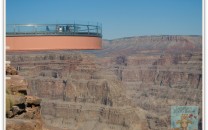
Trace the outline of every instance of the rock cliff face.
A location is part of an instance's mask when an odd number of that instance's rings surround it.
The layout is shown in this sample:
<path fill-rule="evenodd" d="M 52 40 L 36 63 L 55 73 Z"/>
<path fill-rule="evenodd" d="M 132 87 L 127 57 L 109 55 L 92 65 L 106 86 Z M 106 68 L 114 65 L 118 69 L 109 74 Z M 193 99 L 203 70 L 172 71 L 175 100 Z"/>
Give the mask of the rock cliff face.
<path fill-rule="evenodd" d="M 27 83 L 22 76 L 17 75 L 17 72 L 15 68 L 11 66 L 6 66 L 6 75 L 12 79 L 7 79 L 6 84 L 6 129 L 9 130 L 42 130 L 42 123 L 40 113 L 40 105 L 41 99 L 37 97 L 27 95 L 28 85 Z"/>
<path fill-rule="evenodd" d="M 17 69 L 19 74 L 25 77 L 29 85 L 28 94 L 42 98 L 41 107 L 41 115 L 46 127 L 50 129 L 71 130 L 80 130 L 84 129 L 91 130 L 99 129 L 103 130 L 107 129 L 120 130 L 167 130 L 170 126 L 170 110 L 171 106 L 187 105 L 195 106 L 199 106 L 200 110 L 199 116 L 201 119 L 202 89 L 202 43 L 200 36 L 149 36 L 145 37 L 137 37 L 118 39 L 110 41 L 103 41 L 103 50 L 95 51 L 85 51 L 81 52 L 73 51 L 46 52 L 22 53 L 8 53 L 7 57 Z"/>
<path fill-rule="evenodd" d="M 104 65 L 112 70 L 122 82 L 126 88 L 126 93 L 127 97 L 131 99 L 139 107 L 153 113 L 157 114 L 157 117 L 163 117 L 168 120 L 169 119 L 171 106 L 199 106 L 200 111 L 199 118 L 201 118 L 202 94 L 202 43 L 200 36 L 153 36 L 149 37 L 137 37 L 127 38 L 110 41 L 105 41 L 105 49 L 101 52 L 96 54 L 99 56 L 103 56 L 106 58 L 102 60 Z M 156 122 L 157 118 L 148 117 L 149 124 L 151 129 L 161 129 L 161 126 L 167 126 L 171 123 L 165 121 L 161 121 L 164 123 L 158 125 Z M 151 123 L 153 119 L 155 122 Z"/>

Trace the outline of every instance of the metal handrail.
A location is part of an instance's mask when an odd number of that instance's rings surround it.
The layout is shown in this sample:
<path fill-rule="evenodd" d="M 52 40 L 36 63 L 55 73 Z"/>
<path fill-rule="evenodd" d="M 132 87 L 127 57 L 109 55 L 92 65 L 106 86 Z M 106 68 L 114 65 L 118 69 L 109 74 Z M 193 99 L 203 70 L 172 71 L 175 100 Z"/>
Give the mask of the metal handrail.
<path fill-rule="evenodd" d="M 73 35 L 80 36 L 78 35 L 85 36 L 91 36 L 102 37 L 102 26 L 97 24 L 98 25 L 81 24 L 77 24 L 73 23 L 75 24 L 7 24 L 6 27 L 6 36 L 16 36 L 35 35 Z"/>

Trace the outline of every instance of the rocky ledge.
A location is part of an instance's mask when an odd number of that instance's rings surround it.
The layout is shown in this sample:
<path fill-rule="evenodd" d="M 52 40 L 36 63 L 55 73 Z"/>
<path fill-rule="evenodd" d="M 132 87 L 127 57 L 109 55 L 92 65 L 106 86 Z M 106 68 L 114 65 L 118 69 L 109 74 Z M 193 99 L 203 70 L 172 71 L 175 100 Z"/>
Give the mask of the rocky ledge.
<path fill-rule="evenodd" d="M 11 66 L 7 66 L 6 69 L 6 75 L 12 79 L 7 79 L 6 84 L 6 129 L 9 130 L 42 130 L 42 123 L 40 113 L 40 107 L 41 99 L 39 98 L 34 96 L 30 96 L 27 94 L 28 90 L 28 85 L 24 78 L 21 76 L 17 75 L 17 72 L 15 68 Z"/>

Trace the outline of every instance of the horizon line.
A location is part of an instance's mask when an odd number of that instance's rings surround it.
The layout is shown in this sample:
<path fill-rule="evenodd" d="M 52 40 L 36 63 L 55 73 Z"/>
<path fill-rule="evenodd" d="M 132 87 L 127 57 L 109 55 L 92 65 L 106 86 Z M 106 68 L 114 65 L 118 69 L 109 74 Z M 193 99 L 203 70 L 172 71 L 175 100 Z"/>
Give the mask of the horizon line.
<path fill-rule="evenodd" d="M 138 35 L 123 37 L 109 39 L 105 38 L 101 39 L 104 40 L 110 40 L 108 41 L 122 39 L 129 38 L 142 37 L 146 37 L 155 36 L 153 37 L 159 36 L 157 37 L 162 36 L 193 36 L 191 37 L 196 36 L 200 37 L 201 36 L 202 38 L 202 35 L 196 34 L 192 34 L 188 35 L 190 34 L 181 35 L 177 35 L 173 34 L 175 35 L 167 34 L 163 34 L 159 35 Z"/>

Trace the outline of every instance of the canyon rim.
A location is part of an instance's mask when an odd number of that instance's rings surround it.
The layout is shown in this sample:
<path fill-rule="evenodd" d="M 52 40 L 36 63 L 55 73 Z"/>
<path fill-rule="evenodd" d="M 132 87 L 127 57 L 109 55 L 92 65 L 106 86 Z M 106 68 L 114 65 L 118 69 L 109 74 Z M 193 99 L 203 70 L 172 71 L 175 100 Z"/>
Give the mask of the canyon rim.
<path fill-rule="evenodd" d="M 11 61 L 11 65 L 7 67 L 6 72 L 12 79 L 6 81 L 6 108 L 6 124 L 7 130 L 99 130 L 164 130 L 171 129 L 171 106 L 198 106 L 198 129 L 202 130 L 202 36 L 194 35 L 189 36 L 177 35 L 160 35 L 158 36 L 145 36 L 129 37 L 111 40 L 103 40 L 103 49 L 91 51 L 58 51 L 36 52 L 7 52 L 6 57 L 6 61 Z"/>

